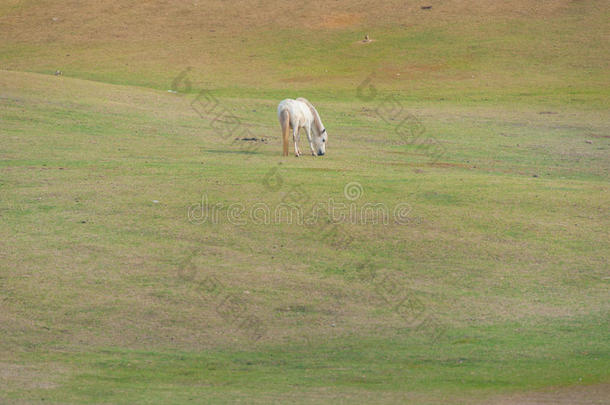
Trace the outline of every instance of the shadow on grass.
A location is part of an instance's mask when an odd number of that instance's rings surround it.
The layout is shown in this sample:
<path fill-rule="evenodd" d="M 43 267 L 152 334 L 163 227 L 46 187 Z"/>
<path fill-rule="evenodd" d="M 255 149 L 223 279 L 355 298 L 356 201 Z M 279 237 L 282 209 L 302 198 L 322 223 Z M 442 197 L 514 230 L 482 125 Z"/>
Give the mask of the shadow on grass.
<path fill-rule="evenodd" d="M 263 153 L 254 151 L 231 150 L 211 149 L 202 149 L 202 152 L 210 153 L 229 154 L 250 155 L 263 155 Z"/>

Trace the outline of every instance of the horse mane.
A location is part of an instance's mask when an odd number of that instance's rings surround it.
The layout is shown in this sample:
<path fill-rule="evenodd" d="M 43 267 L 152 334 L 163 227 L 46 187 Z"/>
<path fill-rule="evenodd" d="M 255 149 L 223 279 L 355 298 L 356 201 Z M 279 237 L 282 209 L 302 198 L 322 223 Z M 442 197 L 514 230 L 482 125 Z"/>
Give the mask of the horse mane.
<path fill-rule="evenodd" d="M 317 134 L 319 136 L 324 128 L 321 119 L 316 109 L 315 108 L 307 99 L 301 97 L 296 99 L 298 101 L 305 103 L 309 108 L 314 118 L 314 124 Z"/>

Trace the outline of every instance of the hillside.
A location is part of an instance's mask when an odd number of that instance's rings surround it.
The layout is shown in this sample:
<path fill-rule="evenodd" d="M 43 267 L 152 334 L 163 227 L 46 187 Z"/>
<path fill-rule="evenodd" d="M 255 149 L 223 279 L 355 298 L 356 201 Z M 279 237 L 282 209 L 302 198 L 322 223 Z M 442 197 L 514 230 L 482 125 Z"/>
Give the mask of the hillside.
<path fill-rule="evenodd" d="M 310 1 L 306 10 L 293 10 L 283 1 L 234 1 L 229 7 L 225 1 L 138 1 L 114 0 L 101 2 L 10 1 L 0 7 L 0 31 L 4 34 L 0 50 L 0 65 L 3 69 L 48 73 L 61 70 L 65 75 L 108 82 L 166 89 L 176 75 L 189 65 L 193 68 L 195 88 L 233 89 L 233 94 L 253 93 L 258 95 L 275 90 L 317 90 L 317 97 L 333 98 L 345 93 L 350 95 L 363 78 L 375 71 L 379 87 L 401 92 L 408 97 L 481 101 L 493 93 L 494 99 L 513 101 L 516 97 L 541 101 L 603 103 L 608 86 L 609 23 L 610 7 L 605 1 L 526 1 L 506 2 L 457 0 L 421 2 L 386 1 L 381 5 L 360 0 Z M 375 41 L 367 44 L 360 42 L 366 33 Z M 421 5 L 432 5 L 431 9 L 422 10 Z"/>
<path fill-rule="evenodd" d="M 610 132 L 608 64 L 610 7 L 603 1 L 385 1 L 382 5 L 356 0 L 310 1 L 307 8 L 292 10 L 282 1 L 30 1 L 5 0 L 0 8 L 0 402 L 11 404 L 355 403 L 438 404 L 604 403 L 610 392 L 609 277 Z M 276 108 L 280 99 L 305 95 L 317 106 L 329 134 L 326 156 L 283 157 Z M 337 207 L 338 213 L 313 215 L 318 204 Z"/>

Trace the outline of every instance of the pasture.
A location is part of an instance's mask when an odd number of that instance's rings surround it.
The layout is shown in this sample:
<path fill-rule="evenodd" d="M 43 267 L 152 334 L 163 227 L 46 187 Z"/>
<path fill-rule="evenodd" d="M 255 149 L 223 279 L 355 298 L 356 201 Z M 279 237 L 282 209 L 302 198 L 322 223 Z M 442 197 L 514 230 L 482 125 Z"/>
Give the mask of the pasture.
<path fill-rule="evenodd" d="M 608 64 L 610 7 L 603 1 L 515 1 L 509 5 L 459 0 L 429 3 L 388 1 L 382 7 L 356 0 L 318 1 L 293 15 L 283 2 L 238 1 L 229 10 L 223 1 L 74 3 L 10 0 L 0 5 L 0 316 L 0 402 L 5 403 L 503 403 L 602 403 L 610 395 L 609 282 L 609 203 L 610 129 Z M 326 156 L 283 157 L 276 103 L 287 98 L 307 97 L 319 111 L 329 134 Z M 313 205 L 333 203 L 360 212 L 366 203 L 388 210 L 371 216 L 332 218 L 322 215 L 310 222 L 272 216 L 283 203 L 307 213 Z M 269 207 L 270 221 L 261 220 L 256 207 Z M 305 133 L 301 133 L 301 151 L 308 151 Z"/>

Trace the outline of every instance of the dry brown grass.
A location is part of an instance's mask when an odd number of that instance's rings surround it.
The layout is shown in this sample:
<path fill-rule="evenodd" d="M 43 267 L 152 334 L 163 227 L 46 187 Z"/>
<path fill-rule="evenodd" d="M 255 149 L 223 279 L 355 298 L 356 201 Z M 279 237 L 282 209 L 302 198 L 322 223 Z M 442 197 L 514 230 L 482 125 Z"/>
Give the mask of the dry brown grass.
<path fill-rule="evenodd" d="M 530 17 L 542 19 L 558 15 L 576 7 L 582 9 L 601 7 L 602 2 L 546 1 L 522 0 L 509 2 L 462 0 L 452 0 L 437 4 L 429 11 L 421 11 L 420 4 L 394 0 L 375 4 L 361 0 L 344 0 L 337 2 L 314 0 L 308 2 L 308 8 L 294 12 L 286 2 L 278 0 L 259 2 L 244 0 L 233 1 L 229 8 L 223 0 L 210 0 L 187 2 L 166 0 L 145 2 L 124 0 L 68 2 L 45 0 L 33 2 L 22 0 L 11 0 L 1 9 L 0 26 L 4 35 L 12 41 L 32 43 L 66 42 L 72 44 L 101 43 L 118 41 L 139 43 L 143 41 L 170 40 L 180 38 L 207 38 L 210 42 L 218 39 L 212 32 L 245 32 L 260 28 L 282 26 L 287 28 L 308 27 L 332 29 L 389 24 L 417 25 L 437 21 L 462 21 L 465 16 L 484 19 Z"/>
<path fill-rule="evenodd" d="M 312 1 L 307 8 L 292 11 L 287 3 L 276 0 L 266 2 L 238 1 L 227 7 L 226 2 L 218 0 L 189 2 L 171 1 L 138 2 L 125 0 L 69 2 L 43 0 L 39 2 L 14 1 L 0 9 L 0 30 L 6 40 L 0 48 L 6 56 L 1 67 L 11 70 L 46 72 L 62 71 L 68 76 L 162 88 L 187 66 L 196 67 L 194 83 L 197 87 L 300 88 L 341 88 L 351 90 L 373 70 L 378 70 L 377 81 L 393 88 L 429 93 L 425 88 L 443 86 L 443 93 L 456 85 L 467 90 L 490 86 L 501 89 L 515 80 L 513 65 L 527 73 L 518 78 L 526 88 L 531 84 L 565 87 L 564 78 L 581 84 L 584 79 L 571 65 L 582 68 L 596 67 L 601 63 L 599 53 L 590 49 L 604 49 L 604 38 L 609 34 L 599 22 L 609 11 L 604 1 L 583 2 L 522 0 L 508 3 L 487 1 L 449 1 L 433 5 L 431 10 L 422 10 L 419 2 L 391 1 L 373 4 L 358 0 L 343 0 L 339 2 Z M 543 73 L 530 62 L 534 56 L 543 60 Z M 561 25 L 567 22 L 569 27 L 583 27 L 582 31 L 563 32 Z M 363 46 L 362 37 L 368 33 L 374 40 Z M 593 80 L 601 81 L 596 69 Z"/>

